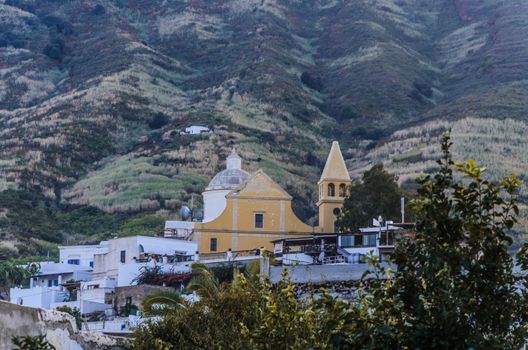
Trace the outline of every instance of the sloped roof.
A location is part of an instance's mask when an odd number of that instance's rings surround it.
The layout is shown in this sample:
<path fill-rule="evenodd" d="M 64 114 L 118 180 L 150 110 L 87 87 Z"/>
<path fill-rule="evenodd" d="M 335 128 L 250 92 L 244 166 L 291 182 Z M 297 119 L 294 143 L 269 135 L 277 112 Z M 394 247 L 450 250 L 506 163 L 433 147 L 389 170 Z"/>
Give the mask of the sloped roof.
<path fill-rule="evenodd" d="M 341 152 L 338 141 L 334 141 L 330 151 L 323 171 L 321 176 L 320 181 L 327 179 L 337 179 L 346 180 L 350 181 L 350 176 Z"/>
<path fill-rule="evenodd" d="M 42 276 L 60 274 L 64 274 L 73 273 L 77 271 L 92 271 L 92 268 L 90 267 L 78 265 L 59 263 L 54 263 L 52 264 L 45 264 L 41 265 L 39 271 L 35 276 Z"/>
<path fill-rule="evenodd" d="M 273 198 L 291 200 L 292 198 L 283 188 L 274 181 L 260 168 L 239 186 L 228 194 L 227 197 L 250 197 Z"/>

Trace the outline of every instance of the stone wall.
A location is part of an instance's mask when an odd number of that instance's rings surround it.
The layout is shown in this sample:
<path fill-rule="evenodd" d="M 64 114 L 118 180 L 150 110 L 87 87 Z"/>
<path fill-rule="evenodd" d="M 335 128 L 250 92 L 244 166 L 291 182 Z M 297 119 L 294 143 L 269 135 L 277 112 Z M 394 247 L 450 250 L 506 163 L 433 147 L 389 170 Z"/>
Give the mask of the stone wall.
<path fill-rule="evenodd" d="M 176 288 L 151 285 L 135 285 L 131 286 L 121 287 L 116 287 L 114 293 L 109 293 L 113 299 L 112 303 L 114 310 L 119 311 L 127 306 L 127 302 L 128 303 L 139 308 L 144 298 L 148 295 L 154 293 L 158 291 L 174 291 Z"/>
<path fill-rule="evenodd" d="M 12 337 L 17 336 L 31 336 L 46 335 L 48 342 L 58 350 L 88 350 L 121 349 L 118 345 L 124 339 L 90 332 L 79 331 L 76 326 L 74 318 L 68 314 L 52 310 L 47 310 L 17 305 L 2 301 L 0 301 L 0 349 L 13 349 Z"/>
<path fill-rule="evenodd" d="M 356 281 L 361 280 L 364 272 L 368 270 L 373 270 L 373 267 L 367 264 L 338 264 L 334 265 L 308 265 L 286 266 L 272 266 L 269 271 L 270 280 L 272 283 L 276 283 L 281 280 L 284 268 L 288 271 L 288 276 L 295 284 L 310 283 L 321 283 L 343 281 Z M 387 269 L 388 268 L 396 269 L 396 266 L 390 266 L 386 263 L 382 263 L 383 267 Z"/>

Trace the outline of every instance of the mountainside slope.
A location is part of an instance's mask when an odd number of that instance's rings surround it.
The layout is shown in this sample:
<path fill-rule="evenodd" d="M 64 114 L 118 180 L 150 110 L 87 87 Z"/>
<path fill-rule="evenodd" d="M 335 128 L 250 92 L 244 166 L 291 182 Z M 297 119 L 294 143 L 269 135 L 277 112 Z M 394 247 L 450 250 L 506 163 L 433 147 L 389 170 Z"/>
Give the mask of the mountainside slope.
<path fill-rule="evenodd" d="M 68 1 L 0 0 L 0 190 L 36 191 L 51 213 L 50 220 L 87 206 L 96 206 L 95 218 L 116 212 L 125 222 L 146 212 L 172 217 L 182 204 L 199 203 L 199 194 L 222 164 L 232 145 L 236 145 L 248 170 L 264 169 L 294 195 L 301 218 L 314 218 L 315 185 L 331 140 L 340 140 L 352 172 L 356 175 L 375 162 L 383 161 L 407 186 L 418 173 L 431 171 L 434 152 L 431 147 L 440 131 L 453 126 L 458 158 L 474 157 L 490 168 L 495 179 L 506 170 L 525 172 L 528 162 L 520 151 L 525 147 L 522 132 L 526 127 L 528 58 L 528 6 L 521 1 L 463 0 L 357 0 L 294 0 L 157 1 L 135 0 Z M 0 221 L 0 238 L 21 240 L 20 221 L 26 214 L 11 207 L 6 199 Z M 54 240 L 79 239 L 78 234 L 90 234 L 65 219 L 45 230 L 60 232 Z M 182 136 L 178 131 L 192 124 L 212 126 L 214 133 L 198 136 Z M 107 231 L 116 229 L 115 222 L 109 219 Z M 42 238 L 38 229 L 32 234 Z"/>

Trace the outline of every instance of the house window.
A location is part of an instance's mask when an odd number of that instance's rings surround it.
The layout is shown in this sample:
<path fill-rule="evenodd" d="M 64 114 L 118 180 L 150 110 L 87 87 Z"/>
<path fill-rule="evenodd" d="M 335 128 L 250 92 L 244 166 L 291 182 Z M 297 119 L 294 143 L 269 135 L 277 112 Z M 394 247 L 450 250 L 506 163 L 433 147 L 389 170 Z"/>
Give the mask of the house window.
<path fill-rule="evenodd" d="M 354 238 L 354 246 L 362 246 L 363 244 L 363 236 L 361 235 L 355 235 Z"/>
<path fill-rule="evenodd" d="M 335 185 L 332 183 L 331 182 L 328 186 L 328 196 L 330 197 L 334 197 L 335 195 Z"/>
<path fill-rule="evenodd" d="M 80 265 L 80 259 L 70 259 L 66 262 L 69 264 L 76 265 Z"/>
<path fill-rule="evenodd" d="M 48 287 L 51 287 L 52 285 L 52 280 L 48 280 Z"/>
<path fill-rule="evenodd" d="M 126 251 L 124 250 L 123 249 L 120 253 L 120 261 L 121 263 L 125 263 L 126 261 Z"/>
<path fill-rule="evenodd" d="M 92 269 L 94 267 L 94 263 L 95 262 L 91 261 L 90 260 L 89 265 Z"/>
<path fill-rule="evenodd" d="M 341 236 L 341 241 L 340 243 L 341 247 L 345 248 L 346 247 L 352 247 L 354 246 L 353 241 L 354 243 L 354 236 Z"/>
<path fill-rule="evenodd" d="M 363 245 L 367 247 L 375 247 L 376 245 L 377 235 L 375 234 L 371 234 L 369 235 L 364 235 L 363 238 Z"/>
<path fill-rule="evenodd" d="M 217 251 L 217 238 L 211 238 L 210 243 L 210 251 Z"/>
<path fill-rule="evenodd" d="M 131 305 L 132 303 L 132 297 L 126 297 L 125 301 L 126 305 Z"/>
<path fill-rule="evenodd" d="M 339 196 L 341 197 L 345 197 L 346 195 L 346 188 L 345 184 L 340 184 L 339 189 Z"/>
<path fill-rule="evenodd" d="M 255 213 L 255 228 L 263 228 L 264 224 L 264 214 L 262 213 Z"/>
<path fill-rule="evenodd" d="M 58 280 L 54 280 L 53 283 L 54 286 L 58 286 Z"/>

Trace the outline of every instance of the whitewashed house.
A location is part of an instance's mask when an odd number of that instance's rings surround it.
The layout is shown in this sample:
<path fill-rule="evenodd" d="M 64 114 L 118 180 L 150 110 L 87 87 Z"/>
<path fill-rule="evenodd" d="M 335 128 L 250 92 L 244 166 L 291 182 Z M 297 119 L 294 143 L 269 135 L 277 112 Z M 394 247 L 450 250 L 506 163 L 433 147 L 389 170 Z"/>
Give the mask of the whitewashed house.
<path fill-rule="evenodd" d="M 21 305 L 49 309 L 65 306 L 79 309 L 84 314 L 110 309 L 112 305 L 107 303 L 106 296 L 117 287 L 134 285 L 136 279 L 144 267 L 159 266 L 162 271 L 189 272 L 190 266 L 197 258 L 197 243 L 180 239 L 140 236 L 132 236 L 103 241 L 97 245 L 60 246 L 60 263 L 42 263 L 39 273 L 31 277 L 29 288 L 11 288 L 10 293 L 10 302 Z"/>
<path fill-rule="evenodd" d="M 408 234 L 407 224 L 397 224 L 387 223 L 383 226 L 360 228 L 358 232 L 353 233 L 321 234 L 304 237 L 281 239 L 273 241 L 274 245 L 274 254 L 282 260 L 283 265 L 339 264 L 347 263 L 352 264 L 363 263 L 365 256 L 371 254 L 378 257 L 382 261 L 386 261 L 388 257 L 393 253 L 397 239 Z"/>
<path fill-rule="evenodd" d="M 204 126 L 194 125 L 192 126 L 190 126 L 184 129 L 185 130 L 179 133 L 182 135 L 195 135 L 205 133 L 209 133 L 213 131 L 209 128 Z"/>
<path fill-rule="evenodd" d="M 85 245 L 63 246 L 59 246 L 59 259 L 60 263 L 84 266 L 88 266 L 93 268 L 94 264 L 94 258 L 95 254 L 99 254 L 107 252 L 108 247 L 108 241 L 102 241 L 98 244 L 94 245 Z"/>
<path fill-rule="evenodd" d="M 135 284 L 134 280 L 140 273 L 143 267 L 158 265 L 164 270 L 169 270 L 177 272 L 185 272 L 190 271 L 190 265 L 195 260 L 195 256 L 197 249 L 197 243 L 185 240 L 156 237 L 138 236 L 133 236 L 129 237 L 117 238 L 108 241 L 108 251 L 94 255 L 94 264 L 93 279 L 100 279 L 106 278 L 115 280 L 118 286 L 127 286 Z"/>
<path fill-rule="evenodd" d="M 29 288 L 10 288 L 10 302 L 13 303 L 26 306 L 50 309 L 53 303 L 62 302 L 69 298 L 69 293 L 63 285 L 68 281 L 87 281 L 91 280 L 91 267 L 68 264 L 52 263 L 41 265 L 40 270 L 37 274 L 31 276 Z"/>
<path fill-rule="evenodd" d="M 78 284 L 78 288 L 76 290 L 75 300 L 71 301 L 55 302 L 50 305 L 51 310 L 61 306 L 67 306 L 71 308 L 76 308 L 80 310 L 81 314 L 86 314 L 111 309 L 112 305 L 106 303 L 106 294 L 113 292 L 116 286 L 116 280 L 106 279 L 97 280 L 83 281 Z"/>
<path fill-rule="evenodd" d="M 387 223 L 385 226 L 362 228 L 361 227 L 358 233 L 350 234 L 338 234 L 338 247 L 340 248 L 339 252 L 346 257 L 347 261 L 351 263 L 356 263 L 363 262 L 365 256 L 369 254 L 379 257 L 381 261 L 385 261 L 388 255 L 392 253 L 395 247 L 395 242 L 398 234 L 404 232 L 403 227 L 392 225 L 392 223 Z"/>

